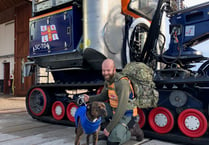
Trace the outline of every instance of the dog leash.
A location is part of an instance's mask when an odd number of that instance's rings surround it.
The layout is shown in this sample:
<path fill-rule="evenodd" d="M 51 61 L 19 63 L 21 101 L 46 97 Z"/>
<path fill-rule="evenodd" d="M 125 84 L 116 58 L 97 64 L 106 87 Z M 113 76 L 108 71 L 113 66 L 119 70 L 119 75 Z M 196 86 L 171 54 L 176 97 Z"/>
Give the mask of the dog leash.
<path fill-rule="evenodd" d="M 78 94 L 78 98 L 76 102 L 79 106 L 85 105 L 86 107 L 86 102 L 84 100 L 85 96 L 82 94 L 80 94 L 79 96 Z"/>

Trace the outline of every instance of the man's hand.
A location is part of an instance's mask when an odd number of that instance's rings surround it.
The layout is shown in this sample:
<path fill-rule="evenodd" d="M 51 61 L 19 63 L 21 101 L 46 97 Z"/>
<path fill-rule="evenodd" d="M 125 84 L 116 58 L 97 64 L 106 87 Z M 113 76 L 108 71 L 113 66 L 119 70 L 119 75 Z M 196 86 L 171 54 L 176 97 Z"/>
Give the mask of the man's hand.
<path fill-rule="evenodd" d="M 110 133 L 106 130 L 106 127 L 103 132 L 105 136 L 109 136 Z"/>
<path fill-rule="evenodd" d="M 89 101 L 89 96 L 86 94 L 84 94 L 84 101 L 87 102 Z"/>

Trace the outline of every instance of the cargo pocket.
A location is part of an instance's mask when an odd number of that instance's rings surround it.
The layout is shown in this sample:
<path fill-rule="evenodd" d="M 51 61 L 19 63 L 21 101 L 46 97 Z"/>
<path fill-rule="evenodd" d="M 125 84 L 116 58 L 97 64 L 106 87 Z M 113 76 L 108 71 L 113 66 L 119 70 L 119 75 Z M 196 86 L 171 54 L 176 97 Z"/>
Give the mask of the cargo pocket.
<path fill-rule="evenodd" d="M 116 126 L 112 131 L 109 137 L 108 138 L 109 141 L 112 142 L 120 142 L 120 144 L 122 144 L 129 140 L 130 140 L 131 136 L 131 134 L 126 124 L 130 121 L 129 116 L 128 118 L 124 117 L 123 117 L 120 122 L 120 123 L 116 125 Z"/>

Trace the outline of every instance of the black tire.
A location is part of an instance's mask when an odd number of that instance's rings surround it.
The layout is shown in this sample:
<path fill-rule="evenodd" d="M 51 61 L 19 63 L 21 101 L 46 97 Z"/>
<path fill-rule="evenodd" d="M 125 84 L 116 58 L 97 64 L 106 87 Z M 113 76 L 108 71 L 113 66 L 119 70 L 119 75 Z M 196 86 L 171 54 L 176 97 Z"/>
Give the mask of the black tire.
<path fill-rule="evenodd" d="M 204 62 L 199 68 L 198 71 L 197 71 L 200 76 L 209 76 L 209 61 Z"/>
<path fill-rule="evenodd" d="M 31 89 L 28 93 L 26 97 L 26 107 L 28 112 L 33 118 L 37 118 L 39 116 L 45 115 L 49 113 L 50 108 L 51 104 L 49 96 L 45 90 L 41 88 L 35 88 Z"/>
<path fill-rule="evenodd" d="M 146 40 L 141 40 L 141 38 L 138 38 L 138 37 L 134 35 L 136 35 L 137 32 L 144 33 L 144 35 L 148 35 L 147 34 L 149 30 L 149 26 L 147 26 L 147 25 L 143 23 L 138 23 L 140 24 L 137 24 L 132 33 L 131 36 L 130 40 L 128 40 L 129 45 L 128 45 L 130 48 L 130 53 L 129 51 L 130 59 L 131 63 L 133 61 L 139 61 L 141 58 L 142 57 L 141 54 L 143 50 L 144 45 L 140 44 L 137 44 L 139 43 L 134 41 L 135 40 L 137 39 L 135 38 L 136 37 L 137 37 L 138 42 L 139 41 L 139 42 L 143 42 L 147 40 L 145 39 Z M 126 54 L 127 57 L 128 54 Z M 128 60 L 127 63 L 129 63 Z M 127 49 L 126 52 L 127 53 Z M 127 58 L 126 59 L 127 61 Z"/>

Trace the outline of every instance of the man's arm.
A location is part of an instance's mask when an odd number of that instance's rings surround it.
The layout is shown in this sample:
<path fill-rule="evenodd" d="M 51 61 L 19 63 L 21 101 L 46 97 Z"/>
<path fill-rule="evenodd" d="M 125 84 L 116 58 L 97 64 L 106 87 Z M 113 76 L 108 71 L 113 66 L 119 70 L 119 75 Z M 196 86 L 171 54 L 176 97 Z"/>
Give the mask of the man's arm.
<path fill-rule="evenodd" d="M 124 115 L 127 109 L 128 102 L 130 91 L 129 82 L 127 80 L 123 79 L 124 80 L 119 80 L 119 81 L 115 83 L 116 91 L 117 94 L 119 98 L 119 101 L 118 106 L 114 115 L 113 116 L 113 117 L 109 124 L 107 125 L 106 130 L 109 132 L 113 131 L 112 130 L 117 124 Z"/>
<path fill-rule="evenodd" d="M 108 100 L 108 91 L 106 85 L 104 85 L 104 88 L 103 88 L 101 93 L 97 95 L 90 96 L 89 98 L 89 102 L 98 101 L 103 101 L 103 102 L 107 100 Z"/>

